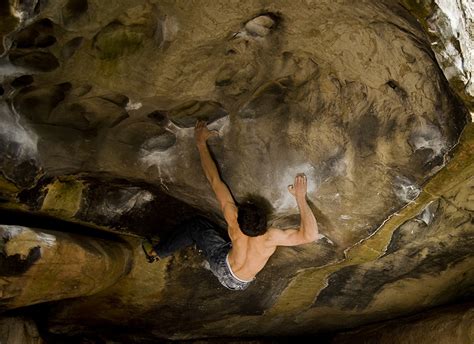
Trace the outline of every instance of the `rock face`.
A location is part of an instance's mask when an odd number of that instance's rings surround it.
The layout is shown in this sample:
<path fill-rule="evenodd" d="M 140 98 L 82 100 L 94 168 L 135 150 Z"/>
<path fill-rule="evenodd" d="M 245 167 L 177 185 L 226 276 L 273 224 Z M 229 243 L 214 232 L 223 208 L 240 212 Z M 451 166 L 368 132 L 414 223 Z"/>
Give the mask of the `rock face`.
<path fill-rule="evenodd" d="M 468 305 L 451 307 L 447 309 L 435 310 L 418 315 L 398 320 L 372 326 L 365 327 L 359 330 L 339 335 L 334 338 L 333 343 L 336 344 L 354 343 L 377 344 L 401 342 L 410 343 L 426 343 L 435 342 L 440 344 L 461 343 L 470 343 L 474 341 L 474 309 L 472 304 Z"/>
<path fill-rule="evenodd" d="M 58 1 L 10 1 L 10 8 L 0 7 L 5 49 L 0 61 L 0 207 L 88 225 L 126 237 L 136 262 L 121 282 L 111 286 L 124 270 L 96 285 L 97 295 L 58 303 L 49 310 L 48 331 L 67 334 L 84 332 L 100 323 L 106 335 L 116 336 L 116 328 L 125 322 L 136 324 L 137 334 L 130 328 L 129 339 L 210 337 L 315 333 L 400 315 L 453 300 L 470 292 L 473 239 L 472 206 L 474 137 L 467 110 L 472 110 L 471 8 L 466 0 L 449 7 L 445 1 L 247 1 L 212 1 L 186 6 L 174 2 L 121 0 L 108 4 L 91 0 Z M 238 202 L 253 194 L 266 198 L 273 206 L 269 224 L 283 228 L 299 225 L 298 210 L 286 187 L 298 172 L 306 173 L 310 183 L 309 195 L 323 238 L 310 245 L 279 250 L 245 294 L 226 292 L 202 266 L 202 258 L 190 248 L 154 266 L 144 266 L 137 236 L 151 235 L 166 236 L 180 220 L 201 213 L 222 224 L 218 206 L 203 175 L 193 137 L 193 126 L 197 119 L 207 120 L 220 136 L 208 142 L 223 176 Z M 127 251 L 122 244 L 102 239 L 101 244 Z M 116 263 L 122 268 L 129 257 L 125 252 Z M 396 291 L 401 289 L 411 296 L 401 299 Z M 105 261 L 117 259 L 105 251 Z M 462 18 L 457 27 L 453 15 Z M 12 307 L 36 302 L 32 299 Z"/>
<path fill-rule="evenodd" d="M 474 80 L 472 74 L 474 67 L 474 31 L 473 27 L 474 23 L 474 7 L 469 0 L 452 1 L 446 0 L 426 0 L 418 1 L 402 0 L 402 2 L 419 20 L 424 27 L 430 39 L 432 48 L 440 65 L 443 70 L 446 77 L 456 92 L 463 100 L 472 113 L 474 109 Z"/>
<path fill-rule="evenodd" d="M 219 211 L 200 170 L 191 128 L 196 119 L 208 119 L 220 133 L 220 138 L 211 143 L 225 179 L 239 201 L 251 193 L 266 197 L 274 206 L 273 219 L 282 219 L 295 214 L 295 205 L 285 189 L 297 172 L 305 172 L 312 182 L 310 196 L 321 218 L 322 232 L 342 247 L 348 247 L 373 232 L 389 214 L 417 196 L 420 187 L 443 162 L 443 156 L 454 145 L 465 122 L 465 114 L 448 89 L 422 32 L 408 12 L 398 5 L 364 3 L 355 9 L 351 6 L 329 7 L 323 4 L 274 5 L 259 16 L 259 3 L 251 3 L 219 13 L 219 6 L 209 3 L 190 15 L 171 5 L 138 5 L 134 2 L 119 2 L 104 11 L 94 11 L 90 4 L 74 15 L 58 16 L 69 5 L 49 5 L 28 25 L 10 35 L 11 46 L 5 62 L 34 71 L 51 72 L 34 75 L 34 82 L 17 90 L 6 89 L 13 113 L 4 110 L 5 122 L 16 113 L 22 117 L 20 125 L 35 134 L 24 134 L 30 141 L 29 171 L 42 170 L 39 174 L 49 176 L 87 172 L 143 181 L 164 187 L 166 192 L 187 203 L 208 211 Z M 203 25 L 192 35 L 193 26 L 208 12 L 219 20 Z M 35 176 L 15 176 L 15 165 L 22 160 L 15 157 L 7 177 L 13 180 Z M 5 144 L 7 155 L 19 155 L 14 148 Z M 16 81 L 14 72 L 5 83 Z"/>
<path fill-rule="evenodd" d="M 30 319 L 27 319 L 19 317 L 6 317 L 0 319 L 0 338 L 2 343 L 13 344 L 40 344 L 44 343 L 39 333 L 35 322 Z"/>
<path fill-rule="evenodd" d="M 8 226 L 2 225 L 0 229 L 0 234 L 2 238 L 2 251 L 0 257 L 0 266 L 2 297 L 2 309 L 6 310 L 43 302 L 94 294 L 112 285 L 116 284 L 118 280 L 129 272 L 131 264 L 131 254 L 126 244 L 118 242 L 113 243 L 103 240 L 84 237 L 50 231 L 40 231 L 18 226 Z"/>
<path fill-rule="evenodd" d="M 420 311 L 428 307 L 471 295 L 474 276 L 472 248 L 474 244 L 474 230 L 472 222 L 473 158 L 470 152 L 474 146 L 474 132 L 471 126 L 469 143 L 463 142 L 459 149 L 467 154 L 467 160 L 458 152 L 450 165 L 426 185 L 419 198 L 387 221 L 386 225 L 369 238 L 347 250 L 343 259 L 337 260 L 331 244 L 322 242 L 297 248 L 280 249 L 250 287 L 243 294 L 224 290 L 210 272 L 203 269 L 203 259 L 189 248 L 159 263 L 156 268 L 137 263 L 129 275 L 107 293 L 57 305 L 50 320 L 50 329 L 56 333 L 67 333 L 74 322 L 74 332 L 83 333 L 98 320 L 106 327 L 126 321 L 145 326 L 138 332 L 129 333 L 134 339 L 152 336 L 180 338 L 199 338 L 207 336 L 260 336 L 264 333 L 275 335 L 300 335 L 345 328 Z M 95 318 L 84 316 L 100 305 L 102 313 Z M 315 260 L 329 262 L 324 266 L 313 264 Z M 136 241 L 135 245 L 138 255 L 141 249 Z M 117 301 L 123 311 L 117 312 Z M 295 274 L 295 264 L 301 270 Z M 127 312 L 130 308 L 141 312 Z M 469 178 L 461 181 L 457 177 Z M 160 318 L 152 317 L 160 313 Z"/>

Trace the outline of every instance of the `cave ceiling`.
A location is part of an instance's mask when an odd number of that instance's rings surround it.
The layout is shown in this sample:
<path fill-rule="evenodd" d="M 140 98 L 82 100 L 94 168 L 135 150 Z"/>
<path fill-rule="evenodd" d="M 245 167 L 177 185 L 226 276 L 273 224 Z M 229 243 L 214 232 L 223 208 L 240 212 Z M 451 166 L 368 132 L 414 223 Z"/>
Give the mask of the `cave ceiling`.
<path fill-rule="evenodd" d="M 59 261 L 67 261 L 69 247 L 81 257 L 93 246 L 93 255 L 105 254 L 107 262 L 119 264 L 100 289 L 62 296 L 26 297 L 10 286 L 6 309 L 65 298 L 80 297 L 55 303 L 49 308 L 48 329 L 56 333 L 75 334 L 99 327 L 112 336 L 125 320 L 131 324 L 130 338 L 197 338 L 210 336 L 289 335 L 338 329 L 405 314 L 472 294 L 474 173 L 472 156 L 474 133 L 469 113 L 474 107 L 470 73 L 472 53 L 460 25 L 451 28 L 444 1 L 186 1 L 122 0 L 105 3 L 97 0 L 13 1 L 0 6 L 2 53 L 0 60 L 0 204 L 5 212 L 4 240 L 15 253 L 14 243 L 34 234 L 12 229 L 12 225 L 38 227 L 17 219 L 25 213 L 61 220 L 62 229 L 79 224 L 87 226 L 64 239 L 61 233 L 57 240 Z M 140 246 L 140 236 L 160 237 L 169 234 L 180 220 L 201 213 L 222 224 L 219 207 L 202 172 L 192 131 L 196 120 L 205 120 L 220 134 L 208 142 L 223 177 L 238 202 L 253 194 L 266 198 L 273 207 L 269 223 L 282 229 L 299 224 L 298 209 L 287 188 L 297 173 L 305 173 L 309 181 L 308 197 L 322 233 L 317 242 L 296 248 L 280 248 L 250 288 L 241 294 L 225 291 L 204 267 L 202 256 L 192 247 L 156 264 L 146 265 Z M 118 236 L 110 248 L 106 238 L 94 239 L 88 229 Z M 11 286 L 25 280 L 23 268 L 8 273 Z M 458 5 L 472 26 L 472 3 L 461 1 Z M 83 259 L 84 265 L 108 275 L 108 268 Z M 33 272 L 38 259 L 36 251 L 26 252 Z M 68 281 L 67 269 L 57 271 L 58 280 Z M 76 248 L 70 241 L 94 241 Z M 100 285 L 99 272 L 91 280 Z M 448 43 L 457 42 L 453 53 Z M 67 286 L 57 282 L 58 291 Z"/>

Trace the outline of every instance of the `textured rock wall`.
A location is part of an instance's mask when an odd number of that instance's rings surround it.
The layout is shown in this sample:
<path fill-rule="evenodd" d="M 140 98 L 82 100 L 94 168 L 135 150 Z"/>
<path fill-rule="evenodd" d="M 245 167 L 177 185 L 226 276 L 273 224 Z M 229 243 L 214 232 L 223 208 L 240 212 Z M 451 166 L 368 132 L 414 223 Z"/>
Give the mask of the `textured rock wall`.
<path fill-rule="evenodd" d="M 125 243 L 107 241 L 100 239 L 55 232 L 30 229 L 25 227 L 0 225 L 0 233 L 2 240 L 0 257 L 1 295 L 2 300 L 1 304 L 2 310 L 6 310 L 43 302 L 89 295 L 99 292 L 115 284 L 122 277 L 128 273 L 131 267 L 131 257 L 129 249 Z"/>
<path fill-rule="evenodd" d="M 49 329 L 57 334 L 82 333 L 99 320 L 105 333 L 113 337 L 108 331 L 118 324 L 128 321 L 140 327 L 140 331 L 130 331 L 127 338 L 147 338 L 154 337 L 182 339 L 209 337 L 243 336 L 280 335 L 311 335 L 321 331 L 332 331 L 421 311 L 427 308 L 472 295 L 474 227 L 472 220 L 473 170 L 474 127 L 470 126 L 448 165 L 427 184 L 417 200 L 393 216 L 372 236 L 347 250 L 343 258 L 335 257 L 331 243 L 311 244 L 296 248 L 280 248 L 252 286 L 243 293 L 233 293 L 222 288 L 210 272 L 204 269 L 202 257 L 192 247 L 162 261 L 156 266 L 137 264 L 122 282 L 104 294 L 58 305 L 51 314 Z M 93 318 L 83 316 L 100 306 L 102 313 Z M 135 255 L 141 255 L 140 243 L 134 241 Z M 314 264 L 314 260 L 328 262 L 321 266 Z"/>
<path fill-rule="evenodd" d="M 19 317 L 4 317 L 0 319 L 0 342 L 7 344 L 40 344 L 44 343 L 44 342 L 39 333 L 36 325 L 34 321 L 30 319 Z"/>
<path fill-rule="evenodd" d="M 428 34 L 431 42 L 431 47 L 435 54 L 441 68 L 452 87 L 463 100 L 472 113 L 474 112 L 474 80 L 472 74 L 474 67 L 474 5 L 472 1 L 466 0 L 453 1 L 447 0 L 426 0 L 418 1 L 402 0 L 401 2 L 418 18 Z"/>
<path fill-rule="evenodd" d="M 454 306 L 446 309 L 441 309 L 435 310 L 418 315 L 376 325 L 369 326 L 345 334 L 341 334 L 335 337 L 332 343 L 337 344 L 351 344 L 362 343 L 366 344 L 405 343 L 418 343 L 422 344 L 435 343 L 441 344 L 464 343 L 472 343 L 474 340 L 474 309 L 472 304 Z"/>
<path fill-rule="evenodd" d="M 207 118 L 220 133 L 220 138 L 210 144 L 221 167 L 223 176 L 239 201 L 251 192 L 266 197 L 274 206 L 273 219 L 295 224 L 296 208 L 286 190 L 296 172 L 305 172 L 311 180 L 310 196 L 319 215 L 322 232 L 344 249 L 374 231 L 388 215 L 414 198 L 427 178 L 443 164 L 444 155 L 455 143 L 465 120 L 462 108 L 452 97 L 421 29 L 401 6 L 389 2 L 331 6 L 323 2 L 269 3 L 264 6 L 256 2 L 226 6 L 206 1 L 191 13 L 172 3 L 151 4 L 122 1 L 99 11 L 100 3 L 87 2 L 76 8 L 69 3 L 39 4 L 40 15 L 24 22 L 23 27 L 6 38 L 9 50 L 3 61 L 12 73 L 4 76 L 5 93 L 10 107 L 2 112 L 11 129 L 4 134 L 6 156 L 18 156 L 4 162 L 3 175 L 16 186 L 33 185 L 37 177 L 85 172 L 148 182 L 187 203 L 209 212 L 219 212 L 200 169 L 190 127 L 197 118 Z M 26 69 L 34 75 L 25 81 Z M 367 190 L 379 190 L 367 197 Z"/>
<path fill-rule="evenodd" d="M 261 195 L 273 204 L 272 224 L 284 228 L 298 223 L 297 208 L 285 189 L 297 172 L 305 172 L 310 180 L 309 196 L 323 236 L 315 243 L 296 248 L 280 248 L 250 289 L 241 294 L 225 291 L 204 267 L 202 257 L 192 247 L 154 265 L 135 264 L 120 282 L 94 296 L 61 302 L 48 309 L 47 330 L 68 335 L 100 330 L 105 339 L 152 340 L 159 338 L 186 338 L 307 334 L 344 328 L 414 312 L 472 294 L 474 127 L 468 121 L 466 108 L 471 109 L 469 57 L 470 18 L 469 1 L 455 1 L 461 21 L 452 20 L 445 1 L 207 1 L 193 2 L 120 0 L 106 4 L 97 0 L 33 1 L 10 1 L 11 11 L 0 5 L 4 54 L 0 58 L 0 207 L 68 220 L 127 236 L 135 262 L 144 261 L 137 235 L 166 236 L 179 220 L 200 212 L 220 221 L 218 206 L 203 176 L 193 140 L 193 123 L 198 119 L 207 119 L 220 136 L 209 143 L 224 178 L 239 202 L 249 194 Z M 95 292 L 111 285 L 112 280 L 97 281 Z M 85 280 L 76 296 L 90 293 Z M 40 300 L 32 297 L 21 305 Z M 132 325 L 124 334 L 123 323 Z M 117 260 L 127 261 L 127 252 Z"/>

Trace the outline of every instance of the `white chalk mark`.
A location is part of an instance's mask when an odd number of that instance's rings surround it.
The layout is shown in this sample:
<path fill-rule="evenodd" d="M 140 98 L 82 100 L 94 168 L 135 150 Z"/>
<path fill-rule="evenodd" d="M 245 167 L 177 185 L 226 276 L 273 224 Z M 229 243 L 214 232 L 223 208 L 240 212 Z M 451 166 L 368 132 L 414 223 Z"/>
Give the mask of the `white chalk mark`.
<path fill-rule="evenodd" d="M 8 141 L 17 143 L 20 147 L 16 153 L 18 155 L 17 160 L 36 159 L 37 153 L 37 143 L 38 139 L 37 135 L 23 127 L 19 122 L 20 117 L 16 112 L 14 108 L 10 109 L 3 101 L 0 105 L 0 120 L 2 124 L 0 127 L 0 136 L 4 137 Z"/>
<path fill-rule="evenodd" d="M 125 110 L 129 111 L 136 110 L 140 109 L 142 107 L 142 103 L 138 102 L 135 103 L 130 100 L 129 100 L 125 108 Z"/>
<path fill-rule="evenodd" d="M 299 173 L 303 173 L 307 176 L 308 180 L 308 193 L 314 193 L 319 187 L 321 181 L 315 180 L 314 177 L 314 168 L 311 164 L 307 163 L 303 163 L 298 165 L 290 167 L 284 171 L 282 176 L 279 180 L 281 181 L 276 189 L 279 194 L 276 198 L 276 202 L 274 204 L 275 209 L 279 212 L 283 212 L 295 209 L 297 207 L 296 202 L 294 198 L 288 191 L 288 185 L 293 184 L 295 176 Z"/>
<path fill-rule="evenodd" d="M 395 179 L 394 191 L 397 197 L 404 202 L 407 203 L 415 199 L 419 195 L 421 191 L 419 187 L 415 183 L 411 181 L 407 178 L 403 176 L 397 176 Z"/>
<path fill-rule="evenodd" d="M 44 233 L 37 233 L 37 240 L 43 243 L 48 247 L 53 247 L 56 243 L 56 237 L 52 235 Z"/>

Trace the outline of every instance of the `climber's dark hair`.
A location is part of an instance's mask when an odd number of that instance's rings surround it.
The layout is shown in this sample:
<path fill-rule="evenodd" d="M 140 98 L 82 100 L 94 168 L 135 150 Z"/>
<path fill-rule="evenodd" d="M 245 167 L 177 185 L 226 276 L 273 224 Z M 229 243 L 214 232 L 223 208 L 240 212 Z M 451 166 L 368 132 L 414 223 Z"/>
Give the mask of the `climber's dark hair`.
<path fill-rule="evenodd" d="M 271 207 L 268 202 L 263 198 L 259 196 L 248 196 L 245 201 L 238 205 L 238 216 L 237 220 L 239 224 L 241 231 L 246 235 L 252 237 L 263 235 L 267 230 L 267 215 L 269 214 Z"/>

